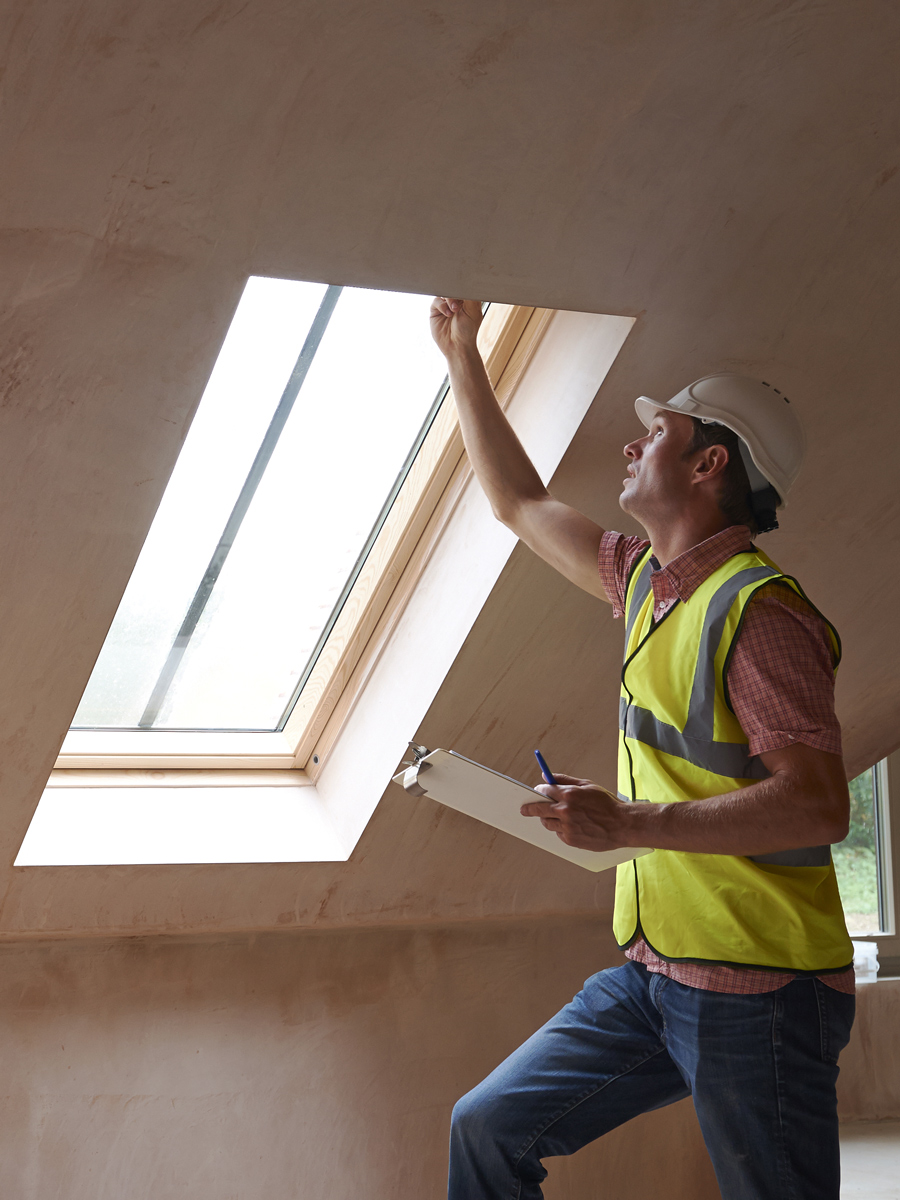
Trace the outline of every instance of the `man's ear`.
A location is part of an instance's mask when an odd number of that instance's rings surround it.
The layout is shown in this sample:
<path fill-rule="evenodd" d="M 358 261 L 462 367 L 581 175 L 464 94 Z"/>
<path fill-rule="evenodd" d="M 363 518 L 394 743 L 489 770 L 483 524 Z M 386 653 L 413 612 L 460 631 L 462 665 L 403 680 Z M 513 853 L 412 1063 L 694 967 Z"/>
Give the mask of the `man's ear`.
<path fill-rule="evenodd" d="M 713 445 L 704 449 L 694 468 L 695 476 L 699 476 L 704 481 L 714 478 L 719 478 L 723 474 L 729 460 L 728 450 L 723 445 Z"/>

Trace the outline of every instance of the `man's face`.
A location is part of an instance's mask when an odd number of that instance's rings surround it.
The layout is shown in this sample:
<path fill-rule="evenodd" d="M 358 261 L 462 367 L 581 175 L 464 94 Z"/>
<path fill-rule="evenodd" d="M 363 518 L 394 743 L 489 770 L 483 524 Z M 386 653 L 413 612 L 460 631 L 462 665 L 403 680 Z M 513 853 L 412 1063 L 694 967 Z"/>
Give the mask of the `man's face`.
<path fill-rule="evenodd" d="M 644 524 L 675 515 L 690 494 L 690 482 L 693 472 L 692 460 L 685 460 L 684 455 L 693 438 L 693 421 L 686 415 L 658 410 L 646 435 L 625 446 L 624 453 L 629 461 L 619 504 L 622 509 Z"/>

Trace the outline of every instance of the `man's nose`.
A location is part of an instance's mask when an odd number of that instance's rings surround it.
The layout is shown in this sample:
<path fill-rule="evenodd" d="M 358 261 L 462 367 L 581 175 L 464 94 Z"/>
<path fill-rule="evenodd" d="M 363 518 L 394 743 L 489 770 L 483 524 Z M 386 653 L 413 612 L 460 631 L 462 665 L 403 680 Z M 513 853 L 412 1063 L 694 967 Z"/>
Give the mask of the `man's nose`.
<path fill-rule="evenodd" d="M 641 448 L 640 441 L 633 441 L 625 446 L 623 452 L 625 456 L 631 459 L 635 459 L 640 456 Z"/>

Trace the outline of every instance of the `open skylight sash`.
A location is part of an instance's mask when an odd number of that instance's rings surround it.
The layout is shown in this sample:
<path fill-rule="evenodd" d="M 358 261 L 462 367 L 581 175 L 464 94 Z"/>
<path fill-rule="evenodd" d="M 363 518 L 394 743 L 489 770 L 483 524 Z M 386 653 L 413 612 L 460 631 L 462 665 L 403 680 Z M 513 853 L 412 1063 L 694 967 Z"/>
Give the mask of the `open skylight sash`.
<path fill-rule="evenodd" d="M 428 331 L 429 297 L 345 288 L 296 404 L 154 727 L 175 730 L 275 730 L 418 435 L 447 369 Z M 340 647 L 346 634 L 343 616 L 336 625 Z M 342 612 L 356 608 L 354 589 Z"/>
<path fill-rule="evenodd" d="M 358 594 L 368 621 L 372 570 L 380 571 L 382 541 L 411 472 L 428 438 L 447 391 L 446 366 L 427 329 L 430 297 L 253 277 L 245 289 L 145 544 L 73 723 L 73 731 L 153 733 L 149 747 L 164 733 L 281 733 L 302 690 L 316 690 L 332 641 L 342 662 Z"/>
<path fill-rule="evenodd" d="M 140 729 L 151 729 L 158 717 L 188 646 L 207 605 L 255 494 L 303 385 L 343 289 L 339 286 L 328 286 L 289 379 L 249 472 L 204 574 L 138 723 Z"/>

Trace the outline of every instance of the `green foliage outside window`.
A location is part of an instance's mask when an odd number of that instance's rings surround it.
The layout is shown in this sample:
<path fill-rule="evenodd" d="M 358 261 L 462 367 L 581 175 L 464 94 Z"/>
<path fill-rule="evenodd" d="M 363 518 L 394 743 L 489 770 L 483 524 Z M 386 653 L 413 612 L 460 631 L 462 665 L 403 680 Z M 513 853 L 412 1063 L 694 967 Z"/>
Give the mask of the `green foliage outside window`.
<path fill-rule="evenodd" d="M 849 786 L 851 807 L 849 834 L 843 842 L 833 847 L 833 857 L 848 927 L 851 933 L 874 933 L 879 929 L 877 843 L 877 833 L 875 809 L 875 774 L 873 769 L 852 780 Z"/>

